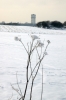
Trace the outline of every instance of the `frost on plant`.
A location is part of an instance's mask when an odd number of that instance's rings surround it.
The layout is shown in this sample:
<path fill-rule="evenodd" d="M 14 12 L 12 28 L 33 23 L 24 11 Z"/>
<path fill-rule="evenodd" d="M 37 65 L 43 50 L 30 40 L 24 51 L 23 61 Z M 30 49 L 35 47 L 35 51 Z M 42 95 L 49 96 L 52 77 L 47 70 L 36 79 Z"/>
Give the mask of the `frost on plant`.
<path fill-rule="evenodd" d="M 32 100 L 32 93 L 35 79 L 38 73 L 40 66 L 42 66 L 42 71 L 43 69 L 43 67 L 42 62 L 44 58 L 47 54 L 47 48 L 50 42 L 49 40 L 45 41 L 48 43 L 46 44 L 48 45 L 44 46 L 44 43 L 40 41 L 42 40 L 36 35 L 31 34 L 30 36 L 32 40 L 31 42 L 30 40 L 30 44 L 28 43 L 26 44 L 28 44 L 26 49 L 26 47 L 23 42 L 22 39 L 17 36 L 16 35 L 15 40 L 20 42 L 24 48 L 27 53 L 28 57 L 27 59 L 26 70 L 26 79 L 24 93 L 22 91 L 19 85 L 19 84 L 17 84 L 19 91 L 18 91 L 12 86 L 13 89 L 17 92 L 19 93 L 17 94 L 21 94 L 19 99 L 17 100 L 25 100 L 26 95 L 28 87 L 28 86 L 31 79 L 31 87 L 30 85 L 31 88 L 30 89 L 29 100 Z M 38 59 L 36 63 L 35 63 L 33 67 L 32 68 L 31 62 L 32 64 L 32 55 L 35 53 L 33 53 L 35 50 L 37 57 L 38 55 Z M 43 89 L 43 73 L 42 76 L 42 87 L 41 91 L 42 89 L 41 94 L 41 99 L 39 100 L 42 100 L 42 96 L 43 92 L 42 93 Z M 29 69 L 28 71 L 29 67 L 31 72 L 29 76 Z M 39 53 L 39 46 L 41 48 Z M 18 79 L 17 82 L 18 83 Z"/>
<path fill-rule="evenodd" d="M 50 43 L 49 39 L 48 41 L 47 39 L 48 45 Z"/>
<path fill-rule="evenodd" d="M 37 40 L 38 47 L 43 47 L 44 45 L 44 43 L 43 43 L 39 40 Z"/>
<path fill-rule="evenodd" d="M 31 36 L 32 40 L 39 39 L 39 37 L 35 35 L 30 34 L 32 35 Z"/>
<path fill-rule="evenodd" d="M 17 41 L 21 41 L 21 38 L 20 38 L 16 36 L 15 39 Z"/>

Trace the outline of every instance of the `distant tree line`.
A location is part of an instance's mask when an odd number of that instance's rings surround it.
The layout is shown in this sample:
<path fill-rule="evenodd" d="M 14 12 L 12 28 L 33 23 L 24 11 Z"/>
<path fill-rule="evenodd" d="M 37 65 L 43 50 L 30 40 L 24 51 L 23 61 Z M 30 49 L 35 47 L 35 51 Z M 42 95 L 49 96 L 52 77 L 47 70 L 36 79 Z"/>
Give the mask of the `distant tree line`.
<path fill-rule="evenodd" d="M 50 28 L 54 27 L 57 28 L 61 28 L 66 27 L 66 21 L 63 23 L 62 23 L 59 21 L 50 21 L 52 22 L 48 21 L 40 21 L 42 22 L 38 22 L 37 25 L 36 23 L 37 27 Z"/>
<path fill-rule="evenodd" d="M 59 21 L 43 21 L 39 22 L 35 25 L 33 25 L 30 23 L 23 23 L 15 22 L 5 23 L 4 21 L 0 23 L 0 25 L 9 25 L 22 26 L 35 26 L 45 28 L 53 28 L 53 27 L 57 28 L 61 28 L 65 27 L 66 29 L 66 21 L 63 23 L 62 23 Z"/>
<path fill-rule="evenodd" d="M 10 25 L 21 26 L 34 26 L 30 23 L 23 23 L 15 22 L 5 23 L 4 21 L 0 23 L 0 25 Z"/>
<path fill-rule="evenodd" d="M 22 24 L 18 22 L 16 22 L 12 23 L 14 22 L 6 23 L 4 21 L 0 23 L 0 25 L 14 25 L 19 26 L 17 25 L 22 25 Z"/>

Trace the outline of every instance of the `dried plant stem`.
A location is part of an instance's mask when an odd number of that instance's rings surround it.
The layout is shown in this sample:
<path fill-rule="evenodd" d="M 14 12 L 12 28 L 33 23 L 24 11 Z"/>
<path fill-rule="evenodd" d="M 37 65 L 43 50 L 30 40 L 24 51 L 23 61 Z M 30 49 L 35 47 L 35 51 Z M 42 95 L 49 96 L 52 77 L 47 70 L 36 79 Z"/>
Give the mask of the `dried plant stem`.
<path fill-rule="evenodd" d="M 42 84 L 41 95 L 41 100 L 42 100 L 43 90 L 43 65 L 42 68 Z"/>
<path fill-rule="evenodd" d="M 18 80 L 17 74 L 16 72 L 16 76 L 18 88 L 20 92 L 20 95 L 23 97 L 21 89 L 19 85 Z"/>
<path fill-rule="evenodd" d="M 12 86 L 14 85 L 11 85 L 14 90 L 20 95 L 20 98 L 19 100 L 23 99 L 21 100 L 25 100 L 26 95 L 28 87 L 29 82 L 32 78 L 31 84 L 30 93 L 30 99 L 28 100 L 32 100 L 32 95 L 34 82 L 37 75 L 40 67 L 42 66 L 42 83 L 41 96 L 41 100 L 42 100 L 43 90 L 43 68 L 42 61 L 46 55 L 47 54 L 46 51 L 48 46 L 50 42 L 49 40 L 47 41 L 48 43 L 45 48 L 43 52 L 42 53 L 42 49 L 43 51 L 42 46 L 44 46 L 44 43 L 42 43 L 39 41 L 37 41 L 35 45 L 33 44 L 35 39 L 38 38 L 38 37 L 34 35 L 33 37 L 32 35 L 32 41 L 30 43 L 30 47 L 27 43 L 28 49 L 28 51 L 25 46 L 21 40 L 21 38 L 20 40 L 17 36 L 16 40 L 19 40 L 23 46 L 28 55 L 28 57 L 26 69 L 26 81 L 25 85 L 24 94 L 22 94 L 22 92 L 18 82 L 17 73 L 16 76 L 17 81 L 18 91 L 17 89 Z M 38 60 L 36 64 L 35 62 L 35 65 L 32 69 L 32 57 L 31 57 L 34 51 L 35 49 L 36 51 L 38 56 Z M 39 47 L 41 48 L 41 52 L 39 54 L 38 50 L 38 46 Z M 31 72 L 29 76 L 29 67 Z"/>
<path fill-rule="evenodd" d="M 30 96 L 30 100 L 32 99 L 32 91 L 33 87 L 34 79 L 32 79 L 31 87 Z"/>
<path fill-rule="evenodd" d="M 24 93 L 23 100 L 24 100 L 26 95 L 28 84 L 29 83 L 28 76 L 28 70 L 30 62 L 30 59 L 32 52 L 33 41 L 32 41 L 30 49 L 30 52 L 28 54 L 28 59 L 27 64 L 26 77 L 26 81 L 27 79 L 26 84 Z M 22 96 L 21 98 L 18 100 L 21 100 Z"/>

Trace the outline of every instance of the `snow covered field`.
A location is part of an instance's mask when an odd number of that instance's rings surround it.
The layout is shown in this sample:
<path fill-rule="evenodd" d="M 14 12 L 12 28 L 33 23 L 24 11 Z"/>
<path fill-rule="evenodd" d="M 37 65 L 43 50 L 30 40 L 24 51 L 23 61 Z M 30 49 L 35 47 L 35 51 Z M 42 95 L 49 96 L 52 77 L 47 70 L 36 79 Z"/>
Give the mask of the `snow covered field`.
<path fill-rule="evenodd" d="M 43 63 L 44 75 L 44 87 L 43 96 L 43 100 L 66 100 L 66 30 L 57 30 L 41 29 L 36 27 L 18 26 L 6 26 L 0 25 L 0 100 L 9 100 L 13 93 L 13 96 L 11 100 L 18 100 L 17 96 L 18 96 L 16 92 L 14 92 L 10 84 L 12 84 L 17 87 L 16 84 L 16 72 L 18 72 L 18 78 L 20 86 L 23 92 L 24 88 L 25 82 L 25 75 L 26 65 L 27 55 L 24 49 L 20 43 L 20 42 L 15 41 L 14 38 L 15 36 L 19 36 L 23 39 L 22 40 L 26 47 L 27 47 L 27 42 L 30 42 L 31 39 L 29 35 L 27 35 L 32 33 L 35 34 L 40 37 L 40 38 L 43 42 L 44 39 L 45 41 L 50 40 L 51 42 L 51 43 L 48 48 L 47 53 L 48 51 L 48 55 L 45 58 Z M 33 90 L 33 100 L 40 100 L 41 86 L 41 67 L 40 69 L 37 78 L 36 78 Z M 26 100 L 29 100 L 29 90 L 30 86 L 29 85 L 28 91 L 26 96 Z M 36 59 L 36 54 L 35 57 Z"/>

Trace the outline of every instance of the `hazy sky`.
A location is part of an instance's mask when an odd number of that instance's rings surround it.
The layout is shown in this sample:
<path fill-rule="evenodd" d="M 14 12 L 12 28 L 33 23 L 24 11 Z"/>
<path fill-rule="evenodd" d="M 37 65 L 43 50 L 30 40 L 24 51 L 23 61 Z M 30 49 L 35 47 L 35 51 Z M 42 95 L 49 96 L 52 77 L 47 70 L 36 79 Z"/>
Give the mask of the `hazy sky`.
<path fill-rule="evenodd" d="M 57 20 L 62 22 L 66 21 L 66 0 L 0 0 L 0 22 L 4 21 L 7 22 L 19 22 L 23 23 L 27 22 L 31 22 L 31 14 L 36 14 L 36 22 L 41 21 L 45 20 L 43 21 L 50 20 L 50 21 Z"/>

